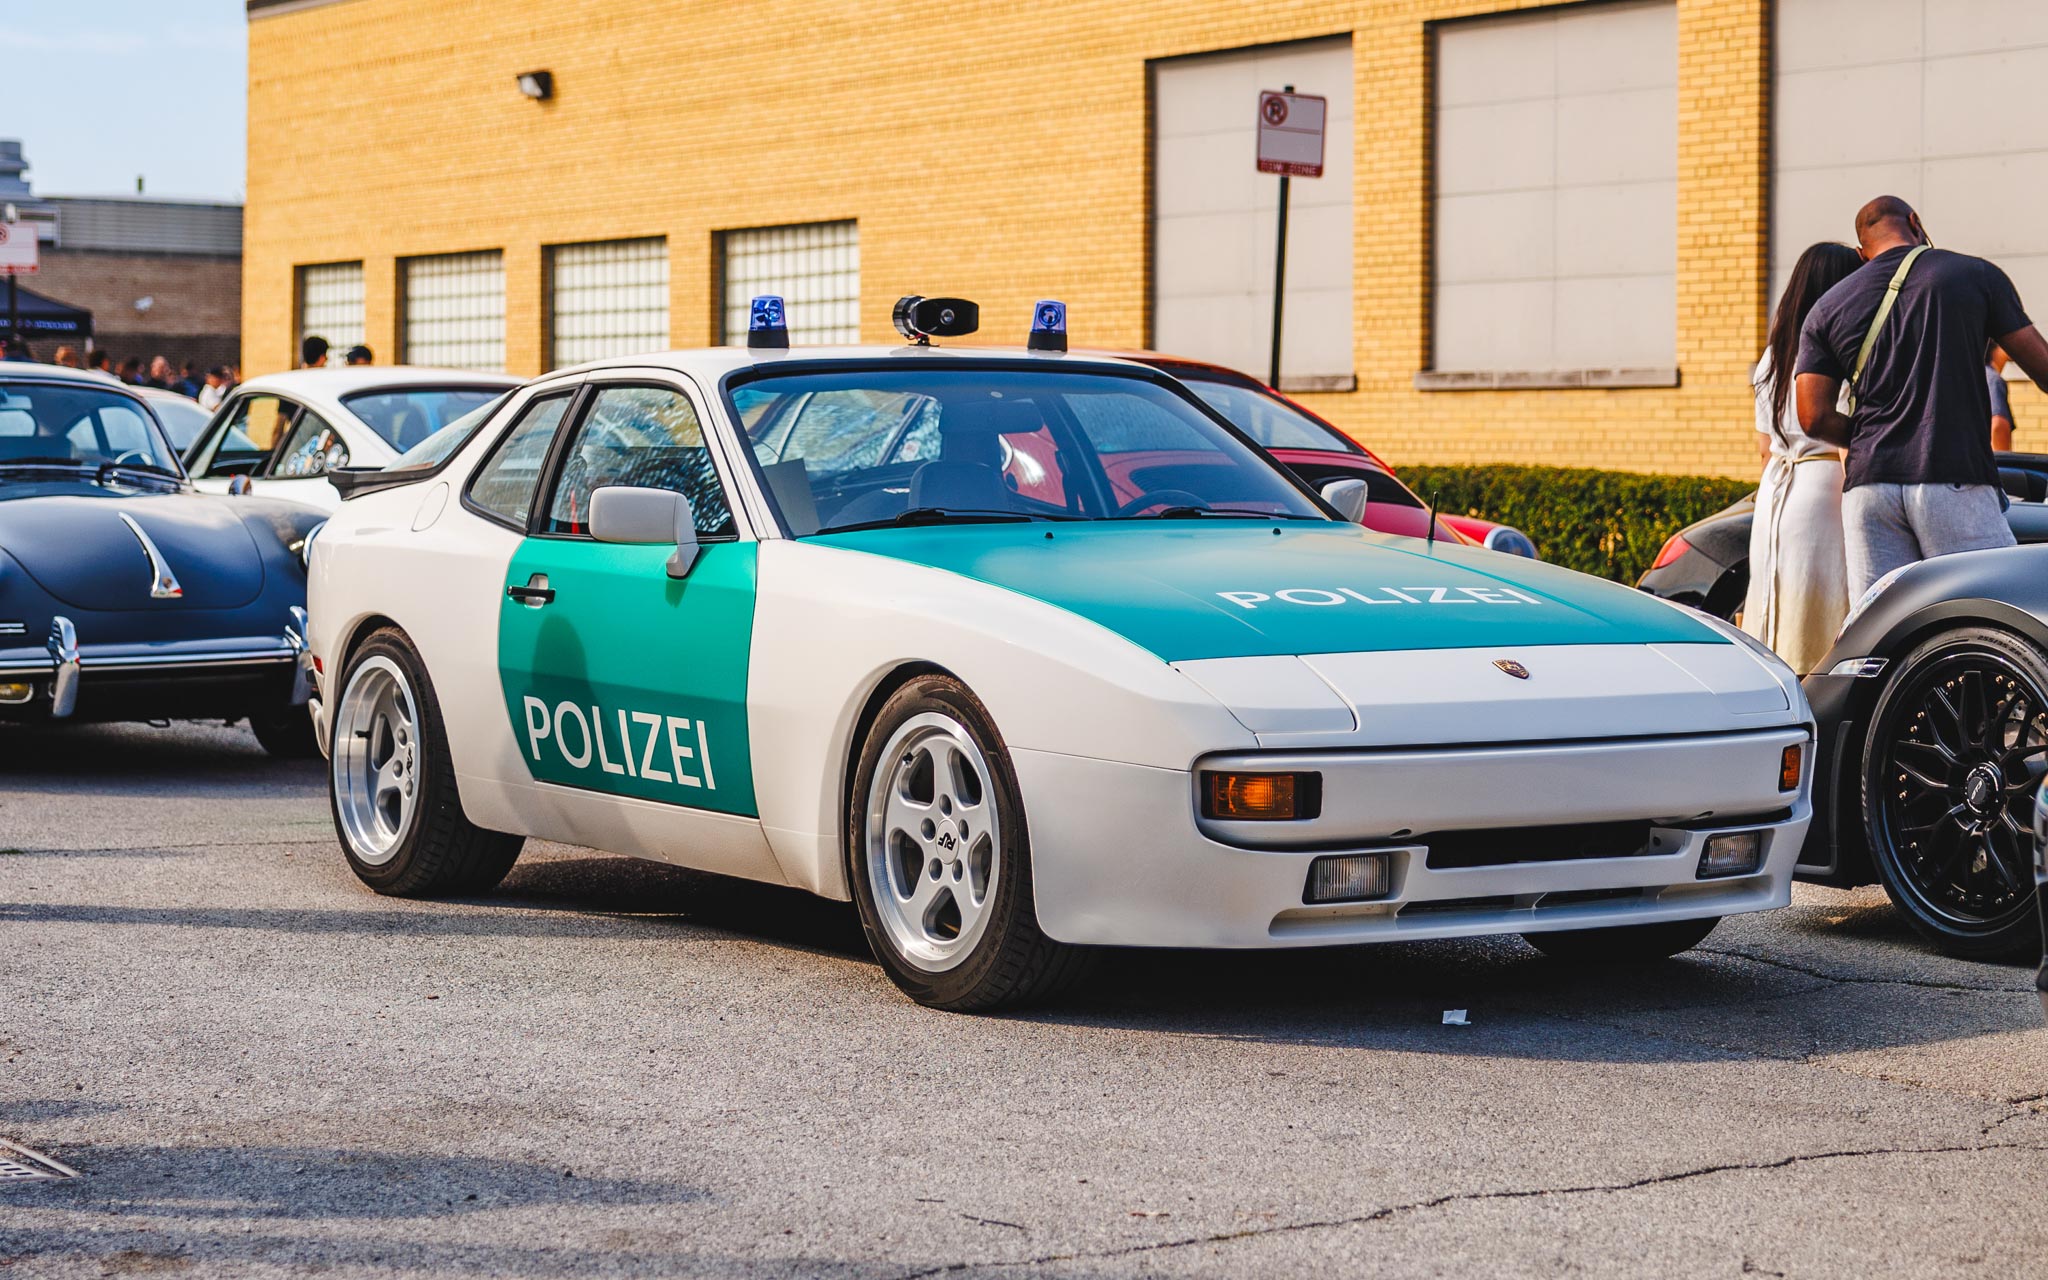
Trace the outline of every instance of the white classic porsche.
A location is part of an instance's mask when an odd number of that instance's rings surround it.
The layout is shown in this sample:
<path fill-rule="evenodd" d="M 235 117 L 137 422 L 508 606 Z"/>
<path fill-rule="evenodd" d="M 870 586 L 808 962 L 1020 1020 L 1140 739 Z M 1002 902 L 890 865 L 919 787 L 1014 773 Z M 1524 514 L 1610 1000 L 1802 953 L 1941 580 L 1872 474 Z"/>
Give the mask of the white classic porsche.
<path fill-rule="evenodd" d="M 1264 948 L 1519 932 L 1555 956 L 1666 956 L 1695 944 L 1721 916 L 1783 905 L 1809 813 L 1810 715 L 1793 673 L 1730 627 L 1627 589 L 1523 558 L 1373 533 L 1354 524 L 1356 489 L 1311 494 L 1168 375 L 1135 363 L 1065 354 L 1046 306 L 1030 350 L 945 350 L 922 341 L 971 328 L 972 304 L 905 303 L 907 346 L 780 350 L 779 305 L 757 307 L 755 345 L 602 362 L 545 376 L 396 468 L 341 477 L 346 499 L 312 546 L 310 595 L 321 741 L 330 745 L 333 816 L 351 866 L 380 893 L 476 892 L 498 882 L 530 835 L 852 898 L 884 969 L 915 1000 L 949 1009 L 987 1008 L 1044 996 L 1074 977 L 1092 945 Z"/>

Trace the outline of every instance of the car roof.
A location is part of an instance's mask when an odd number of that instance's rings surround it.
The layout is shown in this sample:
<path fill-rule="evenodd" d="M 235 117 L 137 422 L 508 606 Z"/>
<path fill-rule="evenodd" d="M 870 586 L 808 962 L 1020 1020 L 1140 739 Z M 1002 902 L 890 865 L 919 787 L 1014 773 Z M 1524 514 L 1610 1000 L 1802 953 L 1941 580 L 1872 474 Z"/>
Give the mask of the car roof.
<path fill-rule="evenodd" d="M 904 361 L 907 367 L 916 361 L 995 361 L 1044 363 L 1049 369 L 1065 364 L 1103 365 L 1137 368 L 1137 363 L 1099 354 L 1032 351 L 1019 347 L 917 345 L 887 344 L 796 346 L 783 350 L 731 346 L 660 352 L 599 360 L 551 372 L 537 381 L 616 369 L 665 369 L 697 376 L 713 382 L 732 373 L 756 369 L 768 372 L 781 365 L 813 366 L 818 363 Z"/>
<path fill-rule="evenodd" d="M 492 386 L 507 389 L 521 385 L 526 379 L 503 373 L 398 365 L 363 365 L 334 368 L 302 369 L 256 376 L 238 385 L 237 390 L 268 391 L 297 397 L 316 396 L 331 399 L 362 392 L 422 385 L 457 385 Z"/>
<path fill-rule="evenodd" d="M 122 388 L 132 393 L 138 392 L 143 389 L 129 386 L 113 376 L 102 372 L 36 362 L 12 361 L 0 361 L 0 376 L 34 377 L 40 380 L 69 381 Z"/>

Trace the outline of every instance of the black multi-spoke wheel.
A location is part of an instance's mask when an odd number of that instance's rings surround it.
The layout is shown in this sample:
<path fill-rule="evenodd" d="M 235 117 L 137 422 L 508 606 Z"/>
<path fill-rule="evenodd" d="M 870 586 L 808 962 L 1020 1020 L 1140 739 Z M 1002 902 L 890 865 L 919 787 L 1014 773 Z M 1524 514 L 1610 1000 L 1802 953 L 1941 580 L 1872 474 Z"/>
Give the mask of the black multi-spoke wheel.
<path fill-rule="evenodd" d="M 1903 661 L 1877 704 L 1866 743 L 1863 787 L 1864 811 L 1873 854 L 1887 893 L 1916 929 L 1952 955 L 1983 958 L 2033 952 L 2039 935 L 2033 908 L 2031 800 L 2048 768 L 2048 660 L 2036 647 L 2002 631 L 1967 627 L 1925 641 Z"/>

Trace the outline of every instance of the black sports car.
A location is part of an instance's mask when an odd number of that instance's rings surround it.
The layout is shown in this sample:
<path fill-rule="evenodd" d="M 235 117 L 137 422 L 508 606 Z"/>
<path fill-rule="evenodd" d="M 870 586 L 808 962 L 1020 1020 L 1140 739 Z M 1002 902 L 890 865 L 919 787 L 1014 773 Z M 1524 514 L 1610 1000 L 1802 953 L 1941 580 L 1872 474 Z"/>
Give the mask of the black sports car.
<path fill-rule="evenodd" d="M 1952 955 L 1987 958 L 2037 954 L 2042 925 L 2037 913 L 2033 821 L 2035 797 L 2048 770 L 2048 544 L 1937 556 L 1882 579 L 1875 598 L 1853 615 L 1818 670 L 1802 682 L 1818 722 L 1813 825 L 1796 871 L 1802 879 L 1844 886 L 1878 882 L 1916 929 Z"/>
<path fill-rule="evenodd" d="M 1749 546 L 1753 512 L 1753 495 L 1680 530 L 1666 541 L 1650 568 L 1637 582 L 1640 590 L 1706 611 L 1722 618 L 1732 618 L 1742 606 L 1749 581 Z M 2048 542 L 2048 460 L 2048 454 L 2000 454 L 2000 477 L 2012 503 L 2007 516 L 2021 544 Z"/>
<path fill-rule="evenodd" d="M 158 419 L 143 396 L 101 375 L 29 363 L 0 363 L 0 722 L 202 719 L 249 720 L 260 742 L 274 754 L 303 755 L 314 750 L 306 699 L 304 547 L 324 516 L 311 508 L 253 497 L 220 497 L 194 493 Z"/>
<path fill-rule="evenodd" d="M 2034 822 L 2036 894 L 2043 934 L 2043 961 L 2037 973 L 2036 985 L 2043 1008 L 2044 1017 L 2048 1017 L 2048 785 L 2037 793 Z"/>

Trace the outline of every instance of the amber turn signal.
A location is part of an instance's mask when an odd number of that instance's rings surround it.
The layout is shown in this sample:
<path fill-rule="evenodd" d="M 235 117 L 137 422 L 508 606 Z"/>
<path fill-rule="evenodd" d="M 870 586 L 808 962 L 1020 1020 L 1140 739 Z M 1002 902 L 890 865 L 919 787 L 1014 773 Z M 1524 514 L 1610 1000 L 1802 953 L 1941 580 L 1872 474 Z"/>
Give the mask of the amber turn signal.
<path fill-rule="evenodd" d="M 1231 820 L 1303 820 L 1320 816 L 1321 774 L 1206 772 L 1202 774 L 1202 809 L 1204 817 Z"/>
<path fill-rule="evenodd" d="M 1802 745 L 1794 744 L 1784 748 L 1782 753 L 1779 786 L 1780 790 L 1787 792 L 1796 790 L 1800 784 L 1802 773 L 1803 751 Z"/>

